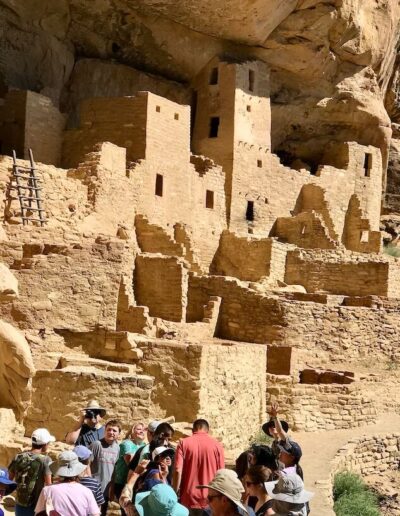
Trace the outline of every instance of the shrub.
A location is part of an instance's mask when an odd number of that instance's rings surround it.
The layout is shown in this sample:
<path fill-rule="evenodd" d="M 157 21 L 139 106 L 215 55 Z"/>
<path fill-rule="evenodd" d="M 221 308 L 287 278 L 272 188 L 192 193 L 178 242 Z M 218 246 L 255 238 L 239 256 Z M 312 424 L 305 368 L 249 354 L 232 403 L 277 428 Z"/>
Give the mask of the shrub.
<path fill-rule="evenodd" d="M 379 516 L 380 514 L 377 498 L 367 487 L 361 477 L 353 473 L 347 472 L 343 472 L 335 475 L 333 493 L 335 502 L 334 506 L 334 510 L 337 516 Z"/>
<path fill-rule="evenodd" d="M 271 446 L 273 439 L 272 437 L 267 435 L 261 430 L 256 434 L 257 435 L 251 437 L 249 441 L 249 445 L 256 444 L 262 444 L 266 445 Z"/>
<path fill-rule="evenodd" d="M 393 245 L 383 246 L 383 253 L 390 256 L 395 257 L 400 257 L 400 248 L 396 246 Z"/>
<path fill-rule="evenodd" d="M 338 499 L 334 505 L 334 511 L 337 516 L 380 516 L 380 512 L 378 506 L 376 497 L 370 491 L 363 491 L 359 492 L 354 492 L 345 494 Z"/>

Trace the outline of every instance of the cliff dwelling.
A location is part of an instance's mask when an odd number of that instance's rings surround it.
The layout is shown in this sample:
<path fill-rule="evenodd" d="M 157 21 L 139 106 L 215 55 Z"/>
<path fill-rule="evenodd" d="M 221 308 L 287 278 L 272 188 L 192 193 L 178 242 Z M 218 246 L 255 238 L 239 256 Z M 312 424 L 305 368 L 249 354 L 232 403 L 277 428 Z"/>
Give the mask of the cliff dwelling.
<path fill-rule="evenodd" d="M 96 399 L 110 417 L 119 417 L 126 431 L 136 422 L 172 418 L 178 428 L 205 417 L 230 458 L 236 458 L 260 432 L 271 403 L 279 403 L 281 416 L 310 453 L 314 440 L 333 443 L 326 458 L 312 463 L 303 458 L 306 486 L 316 493 L 310 514 L 332 515 L 332 477 L 343 467 L 367 477 L 375 467 L 384 472 L 398 468 L 400 453 L 400 347 L 400 95 L 399 62 L 400 6 L 396 0 L 251 2 L 187 2 L 76 1 L 46 2 L 0 2 L 2 23 L 0 75 L 0 420 L 6 430 L 0 438 L 0 466 L 7 466 L 13 456 L 26 447 L 33 429 L 45 426 L 63 448 L 66 432 L 87 400 Z"/>

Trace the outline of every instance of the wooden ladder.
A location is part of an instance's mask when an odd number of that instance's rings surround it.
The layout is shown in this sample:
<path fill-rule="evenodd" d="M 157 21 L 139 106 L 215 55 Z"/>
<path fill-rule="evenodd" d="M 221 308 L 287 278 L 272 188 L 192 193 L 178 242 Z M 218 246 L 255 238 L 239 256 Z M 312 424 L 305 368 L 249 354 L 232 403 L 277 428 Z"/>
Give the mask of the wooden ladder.
<path fill-rule="evenodd" d="M 30 167 L 21 166 L 17 164 L 16 153 L 13 149 L 13 171 L 11 181 L 15 183 L 10 185 L 10 189 L 16 190 L 20 205 L 21 211 L 21 217 L 24 225 L 26 225 L 30 222 L 39 222 L 42 227 L 47 221 L 45 217 L 45 211 L 42 206 L 42 201 L 40 196 L 40 192 L 42 189 L 39 185 L 42 181 L 36 177 L 36 169 L 32 151 L 33 150 L 29 149 Z"/>

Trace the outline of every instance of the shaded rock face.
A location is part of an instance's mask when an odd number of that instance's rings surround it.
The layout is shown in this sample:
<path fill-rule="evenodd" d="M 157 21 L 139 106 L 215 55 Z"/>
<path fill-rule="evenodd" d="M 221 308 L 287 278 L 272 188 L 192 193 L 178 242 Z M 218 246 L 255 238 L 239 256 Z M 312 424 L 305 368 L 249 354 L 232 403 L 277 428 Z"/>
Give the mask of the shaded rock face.
<path fill-rule="evenodd" d="M 0 20 L 2 32 L 0 43 L 0 76 L 4 87 L 14 87 L 41 91 L 61 103 L 62 110 L 76 112 L 76 102 L 90 94 L 125 95 L 126 91 L 147 88 L 159 93 L 169 89 L 153 85 L 151 80 L 134 79 L 132 69 L 119 66 L 124 65 L 188 84 L 214 55 L 223 54 L 265 60 L 271 67 L 272 131 L 273 148 L 288 161 L 299 158 L 311 165 L 320 161 L 324 145 L 333 139 L 340 141 L 352 140 L 381 147 L 385 163 L 391 132 L 388 112 L 397 113 L 398 85 L 396 54 L 398 48 L 400 9 L 398 0 L 231 0 L 216 2 L 209 0 L 156 1 L 102 0 L 30 0 L 23 2 L 0 0 Z M 95 86 L 102 66 L 102 76 L 117 77 L 115 89 Z M 79 64 L 82 58 L 102 59 L 106 62 L 83 66 Z M 190 92 L 189 88 L 180 97 L 186 103 Z"/>

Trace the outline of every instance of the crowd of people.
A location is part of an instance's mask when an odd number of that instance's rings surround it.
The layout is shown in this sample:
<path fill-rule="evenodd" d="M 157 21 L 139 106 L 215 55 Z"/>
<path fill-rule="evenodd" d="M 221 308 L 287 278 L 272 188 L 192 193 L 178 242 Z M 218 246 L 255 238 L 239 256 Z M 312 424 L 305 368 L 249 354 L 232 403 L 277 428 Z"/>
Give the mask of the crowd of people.
<path fill-rule="evenodd" d="M 75 426 L 66 436 L 65 441 L 72 449 L 62 452 L 53 463 L 48 455 L 49 447 L 55 439 L 45 427 L 36 430 L 31 434 L 32 448 L 16 455 L 7 468 L 0 468 L 0 498 L 13 492 L 15 499 L 15 512 L 17 516 L 49 515 L 54 516 L 106 516 L 110 501 L 119 502 L 121 515 L 135 516 L 229 516 L 233 515 L 260 516 L 307 516 L 312 493 L 305 490 L 300 462 L 302 454 L 301 447 L 290 438 L 288 424 L 279 418 L 277 404 L 271 405 L 269 420 L 261 428 L 271 439 L 270 445 L 255 444 L 238 456 L 235 469 L 226 469 L 223 445 L 211 436 L 208 422 L 204 418 L 194 421 L 191 435 L 180 440 L 175 447 L 172 443 L 175 429 L 166 421 L 152 421 L 147 425 L 141 422 L 134 425 L 121 441 L 121 423 L 116 419 L 110 419 L 103 425 L 106 410 L 95 401 L 91 401 L 81 414 Z"/>

